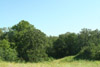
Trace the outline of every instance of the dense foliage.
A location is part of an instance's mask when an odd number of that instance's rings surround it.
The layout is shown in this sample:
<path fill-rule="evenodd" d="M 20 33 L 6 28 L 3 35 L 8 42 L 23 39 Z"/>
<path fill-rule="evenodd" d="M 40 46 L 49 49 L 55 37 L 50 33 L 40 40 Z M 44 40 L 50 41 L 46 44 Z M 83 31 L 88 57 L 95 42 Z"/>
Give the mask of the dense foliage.
<path fill-rule="evenodd" d="M 17 24 L 13 26 L 10 28 L 0 28 L 0 59 L 4 61 L 20 61 L 33 62 L 37 62 L 47 60 L 49 60 L 49 58 L 61 58 L 67 56 L 76 55 L 76 57 L 74 58 L 81 59 L 87 59 L 96 60 L 100 60 L 100 31 L 98 30 L 93 30 L 93 31 L 90 29 L 82 29 L 80 33 L 76 34 L 77 33 L 72 33 L 68 32 L 64 34 L 62 34 L 58 36 L 46 36 L 44 33 L 37 29 L 32 25 L 28 22 L 23 20 Z"/>
<path fill-rule="evenodd" d="M 77 35 L 74 33 L 68 33 L 60 35 L 59 35 L 58 39 L 54 42 L 55 56 L 55 58 L 61 58 L 67 56 L 73 55 L 77 54 Z"/>
<path fill-rule="evenodd" d="M 0 42 L 0 59 L 6 61 L 15 61 L 19 58 L 17 58 L 17 54 L 16 50 L 15 50 L 11 48 L 10 47 L 9 43 L 10 44 L 7 40 L 3 40 L 1 41 Z"/>

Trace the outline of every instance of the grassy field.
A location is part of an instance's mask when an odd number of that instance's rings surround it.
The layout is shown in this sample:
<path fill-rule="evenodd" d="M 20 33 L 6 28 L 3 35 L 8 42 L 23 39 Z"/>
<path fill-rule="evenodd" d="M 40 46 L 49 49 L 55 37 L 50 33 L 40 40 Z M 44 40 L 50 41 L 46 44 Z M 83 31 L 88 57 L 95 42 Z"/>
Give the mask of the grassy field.
<path fill-rule="evenodd" d="M 73 60 L 73 56 L 69 57 L 66 57 L 61 59 L 48 62 L 34 63 L 16 63 L 12 62 L 14 63 L 4 62 L 0 62 L 0 67 L 100 67 L 100 61 L 93 61 L 79 60 Z"/>

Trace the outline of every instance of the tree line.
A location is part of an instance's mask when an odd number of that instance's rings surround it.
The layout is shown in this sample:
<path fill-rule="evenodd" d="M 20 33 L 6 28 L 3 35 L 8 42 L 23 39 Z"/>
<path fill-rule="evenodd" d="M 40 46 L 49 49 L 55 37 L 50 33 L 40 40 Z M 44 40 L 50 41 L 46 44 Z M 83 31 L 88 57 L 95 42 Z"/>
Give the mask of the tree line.
<path fill-rule="evenodd" d="M 98 29 L 94 30 L 89 29 L 85 28 L 84 28 L 78 33 L 77 34 L 75 33 L 68 32 L 64 34 L 62 34 L 58 36 L 48 36 L 44 33 L 38 29 L 35 28 L 34 25 L 31 24 L 27 21 L 22 20 L 17 24 L 9 28 L 0 28 L 0 60 L 7 61 L 17 61 L 34 62 L 47 61 L 54 58 L 57 59 L 62 58 L 66 56 L 75 56 L 75 59 L 79 59 L 96 60 L 100 60 L 100 31 Z"/>

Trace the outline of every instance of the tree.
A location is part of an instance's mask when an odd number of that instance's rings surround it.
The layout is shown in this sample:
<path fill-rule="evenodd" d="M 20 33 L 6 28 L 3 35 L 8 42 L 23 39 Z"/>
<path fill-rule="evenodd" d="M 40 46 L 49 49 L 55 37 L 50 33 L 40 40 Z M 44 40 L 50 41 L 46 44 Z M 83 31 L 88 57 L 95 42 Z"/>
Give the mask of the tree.
<path fill-rule="evenodd" d="M 2 34 L 3 33 L 1 27 L 0 29 L 0 38 Z"/>
<path fill-rule="evenodd" d="M 66 56 L 75 55 L 77 52 L 77 35 L 74 33 L 68 33 L 60 35 L 56 42 L 53 44 L 55 44 L 54 47 L 56 55 L 55 57 L 57 58 L 61 58 Z"/>
<path fill-rule="evenodd" d="M 34 61 L 35 61 L 35 62 L 44 60 L 47 56 L 46 51 L 47 42 L 47 38 L 45 34 L 39 30 L 34 27 L 33 25 L 29 24 L 29 22 L 23 20 L 20 22 L 16 25 L 15 25 L 11 28 L 12 30 L 11 29 L 10 34 L 12 34 L 12 36 L 9 36 L 10 40 L 11 43 L 15 43 L 12 45 L 11 46 L 16 49 L 18 53 L 18 57 L 22 59 L 23 60 L 28 61 L 32 61 L 30 62 Z"/>
<path fill-rule="evenodd" d="M 57 36 L 49 36 L 48 39 L 48 46 L 46 51 L 49 57 L 55 57 L 55 52 L 54 45 L 54 41 L 55 43 L 58 38 Z"/>
<path fill-rule="evenodd" d="M 78 45 L 79 49 L 79 51 L 80 51 L 76 57 L 78 59 L 85 59 L 98 60 L 100 59 L 100 50 L 99 52 L 100 48 L 100 31 L 99 30 L 95 30 L 93 31 L 89 29 L 82 29 L 82 30 L 78 36 L 78 40 L 79 38 L 78 43 L 79 47 Z"/>

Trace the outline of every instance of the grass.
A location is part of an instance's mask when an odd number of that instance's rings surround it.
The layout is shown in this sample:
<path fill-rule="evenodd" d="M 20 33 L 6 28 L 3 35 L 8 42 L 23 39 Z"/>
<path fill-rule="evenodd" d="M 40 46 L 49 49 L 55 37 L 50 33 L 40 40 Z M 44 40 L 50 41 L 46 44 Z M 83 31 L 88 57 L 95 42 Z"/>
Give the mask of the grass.
<path fill-rule="evenodd" d="M 81 60 L 76 60 L 72 59 L 74 58 L 74 56 L 71 56 L 67 57 L 60 59 L 48 62 L 43 62 L 39 63 L 41 62 L 37 63 L 21 63 L 7 62 L 0 62 L 0 67 L 100 67 L 100 61 L 95 61 Z"/>

